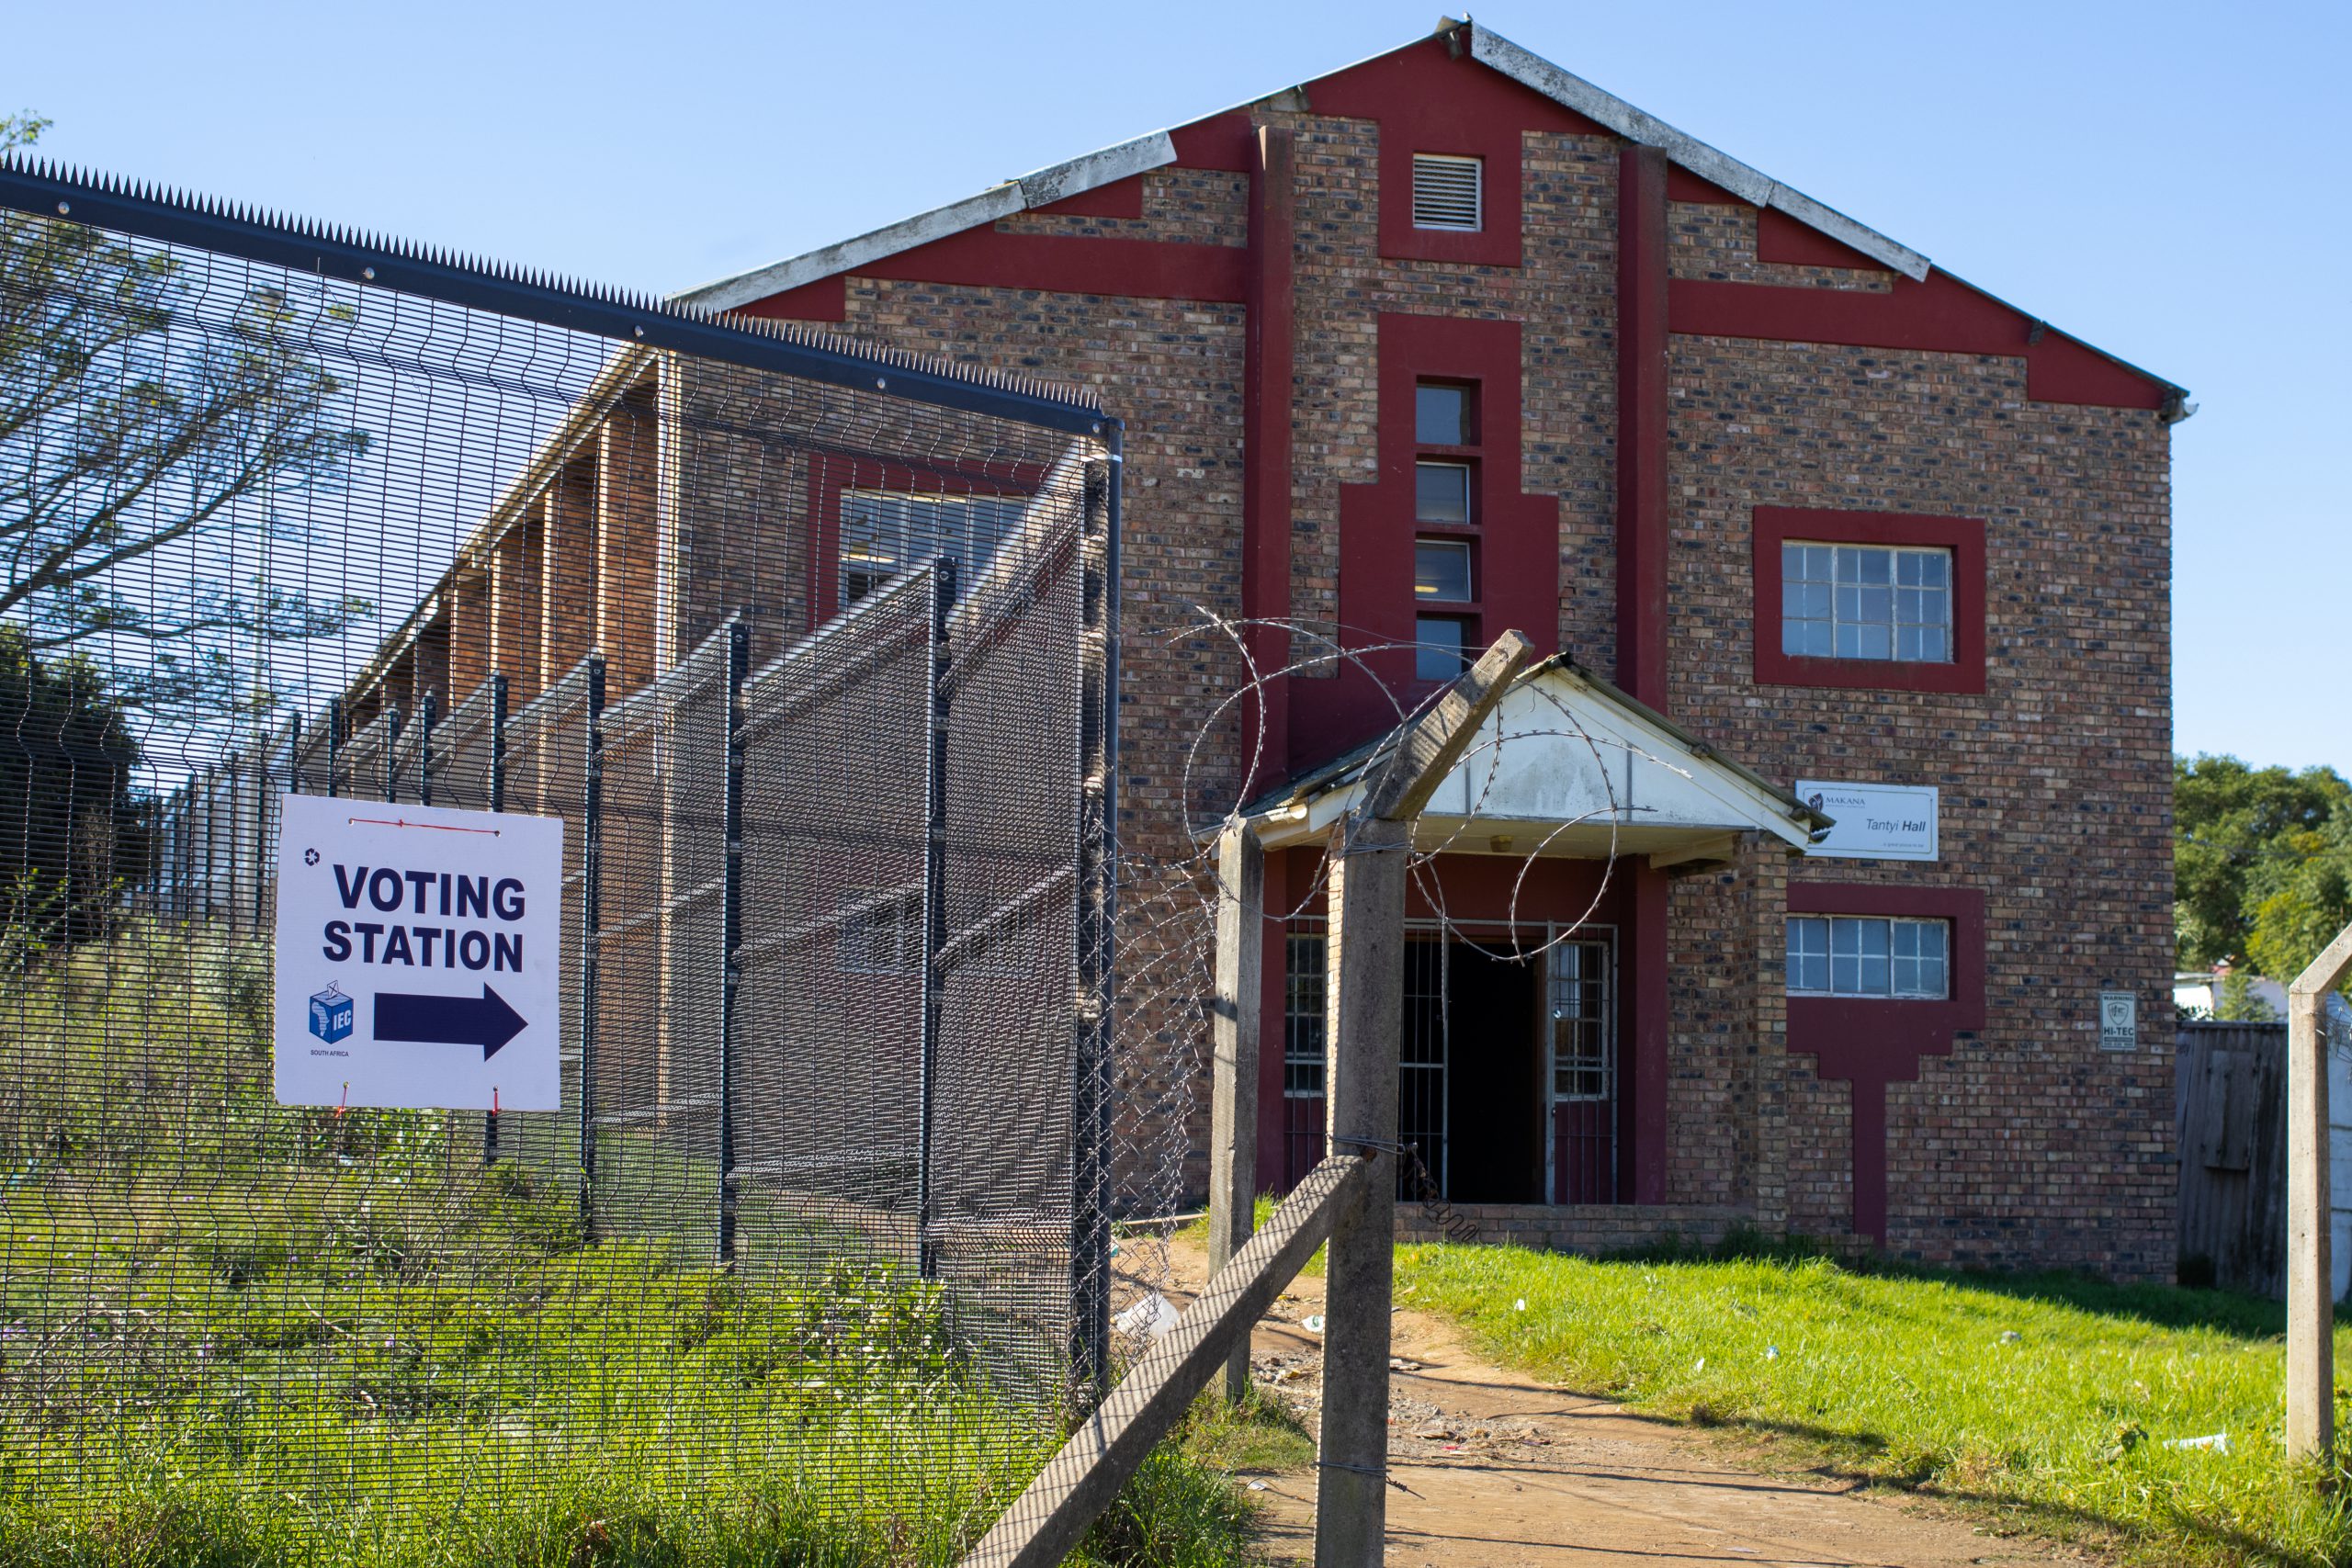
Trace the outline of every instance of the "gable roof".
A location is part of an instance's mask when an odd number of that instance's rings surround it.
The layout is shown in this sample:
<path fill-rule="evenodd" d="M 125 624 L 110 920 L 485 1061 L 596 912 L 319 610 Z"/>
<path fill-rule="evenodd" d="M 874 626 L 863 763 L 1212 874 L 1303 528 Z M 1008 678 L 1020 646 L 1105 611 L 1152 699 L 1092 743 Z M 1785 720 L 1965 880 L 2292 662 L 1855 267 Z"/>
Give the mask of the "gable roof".
<path fill-rule="evenodd" d="M 1667 123 L 1474 21 L 1447 19 L 1433 36 L 1517 85 L 1634 144 L 1657 147 L 1675 168 L 1739 202 L 1773 212 L 1871 264 L 1943 292 L 1931 315 L 2000 322 L 1992 338 L 2005 338 L 2009 321 L 2023 323 L 2032 344 L 2048 333 L 2150 388 L 2167 423 L 2196 412 L 2182 386 L 2074 335 L 1934 265 L 1929 258 Z M 1176 164 L 1182 156 L 1175 137 L 1261 105 L 1309 108 L 1312 90 L 1430 41 L 1425 37 L 1290 88 L 1021 175 L 973 196 L 844 241 L 683 291 L 673 301 L 720 314 L 876 265 L 901 254 Z M 2110 376 L 2101 395 L 2061 397 L 2058 401 L 2105 401 L 2114 384 Z M 1962 352 L 2007 352 L 1972 345 Z"/>
<path fill-rule="evenodd" d="M 1832 820 L 1786 789 L 1733 761 L 1596 674 L 1559 654 L 1528 670 L 1516 680 L 1464 758 L 1436 789 L 1417 828 L 1417 843 L 1476 853 L 1498 833 L 1509 853 L 1590 858 L 1622 852 L 1647 854 L 1658 867 L 1719 857 L 1726 837 L 1754 831 L 1801 853 Z M 1318 841 L 1363 794 L 1394 749 L 1401 727 L 1242 807 L 1270 848 Z"/>
<path fill-rule="evenodd" d="M 713 311 L 732 310 L 1026 210 L 1040 208 L 1176 162 L 1179 153 L 1169 131 L 1162 130 L 1011 179 L 988 190 L 845 241 L 683 291 L 675 299 Z M 1471 57 L 1511 80 L 1637 144 L 1657 146 L 1674 163 L 1755 206 L 1772 209 L 1917 282 L 1932 269 L 1928 258 L 1769 176 L 1532 52 L 1474 20 L 1440 29 L 1468 36 Z M 1220 112 L 1246 109 L 1264 97 Z"/>

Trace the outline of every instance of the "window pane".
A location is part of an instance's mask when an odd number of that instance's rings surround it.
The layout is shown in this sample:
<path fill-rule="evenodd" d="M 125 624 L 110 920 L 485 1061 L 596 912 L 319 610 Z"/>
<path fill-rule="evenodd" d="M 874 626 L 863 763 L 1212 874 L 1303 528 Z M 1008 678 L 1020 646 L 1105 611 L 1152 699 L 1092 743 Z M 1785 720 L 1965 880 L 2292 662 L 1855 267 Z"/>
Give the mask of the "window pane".
<path fill-rule="evenodd" d="M 1447 463 L 1421 463 L 1417 466 L 1417 519 L 1426 522 L 1465 524 L 1470 520 L 1469 493 L 1469 469 L 1466 465 Z"/>
<path fill-rule="evenodd" d="M 1783 652 L 1809 656 L 1948 663 L 1951 657 L 1950 552 L 1944 550 L 1788 543 L 1783 545 Z"/>
<path fill-rule="evenodd" d="M 1319 934 L 1290 934 L 1285 941 L 1286 974 L 1284 1021 L 1284 1092 L 1286 1097 L 1312 1097 L 1324 1093 L 1326 1009 L 1326 938 Z"/>
<path fill-rule="evenodd" d="M 1416 385 L 1416 441 L 1420 445 L 1470 446 L 1472 442 L 1468 423 L 1468 389 L 1464 387 L 1426 383 Z"/>
<path fill-rule="evenodd" d="M 848 491 L 841 497 L 839 557 L 840 606 L 844 609 L 884 586 L 904 570 L 920 569 L 944 557 L 954 559 L 966 588 L 978 581 L 1018 528 L 1028 501 L 1023 496 L 925 494 L 873 491 Z"/>
<path fill-rule="evenodd" d="M 1464 542 L 1421 540 L 1417 542 L 1415 553 L 1416 576 L 1415 590 L 1417 598 L 1465 602 L 1473 598 L 1469 546 Z"/>
<path fill-rule="evenodd" d="M 1416 623 L 1416 678 L 1425 680 L 1453 680 L 1464 670 L 1464 624 L 1461 620 L 1444 617 L 1419 617 Z"/>

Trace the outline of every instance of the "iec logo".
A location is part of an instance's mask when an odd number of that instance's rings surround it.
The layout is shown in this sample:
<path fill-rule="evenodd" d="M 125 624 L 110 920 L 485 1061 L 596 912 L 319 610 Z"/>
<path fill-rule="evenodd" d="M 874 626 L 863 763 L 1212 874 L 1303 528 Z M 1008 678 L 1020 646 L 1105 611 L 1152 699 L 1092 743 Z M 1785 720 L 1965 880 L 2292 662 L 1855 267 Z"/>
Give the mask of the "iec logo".
<path fill-rule="evenodd" d="M 341 993 L 336 985 L 331 984 L 328 988 L 310 998 L 310 1031 L 323 1042 L 333 1043 L 347 1038 L 353 1032 L 355 1005 L 352 998 Z"/>

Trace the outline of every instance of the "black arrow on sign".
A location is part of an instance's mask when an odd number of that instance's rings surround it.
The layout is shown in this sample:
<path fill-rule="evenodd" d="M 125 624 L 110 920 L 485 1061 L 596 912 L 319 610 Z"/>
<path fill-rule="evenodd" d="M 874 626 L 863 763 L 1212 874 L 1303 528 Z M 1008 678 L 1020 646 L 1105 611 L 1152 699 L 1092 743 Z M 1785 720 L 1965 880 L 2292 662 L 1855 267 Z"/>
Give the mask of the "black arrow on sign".
<path fill-rule="evenodd" d="M 378 1041 L 481 1045 L 486 1061 L 525 1028 L 527 1021 L 485 982 L 480 998 L 382 993 L 375 997 L 373 1035 Z"/>

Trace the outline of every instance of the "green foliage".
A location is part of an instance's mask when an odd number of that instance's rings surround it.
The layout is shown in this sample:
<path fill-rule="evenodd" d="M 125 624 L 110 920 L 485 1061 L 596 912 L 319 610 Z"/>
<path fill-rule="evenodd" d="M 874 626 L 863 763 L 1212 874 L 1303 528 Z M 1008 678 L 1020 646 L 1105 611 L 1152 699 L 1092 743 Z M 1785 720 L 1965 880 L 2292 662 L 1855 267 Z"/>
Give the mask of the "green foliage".
<path fill-rule="evenodd" d="M 2333 1487 L 2283 1460 L 2283 1309 L 2272 1302 L 2169 1287 L 2113 1285 L 2073 1275 L 1978 1276 L 1917 1269 L 1862 1270 L 1787 1247 L 1759 1257 L 1593 1261 L 1510 1248 L 1419 1247 L 1399 1250 L 1399 1299 L 1456 1318 L 1492 1353 L 1544 1379 L 1621 1398 L 1646 1411 L 1794 1442 L 1849 1474 L 1959 1498 L 1994 1510 L 2009 1525 L 2065 1538 L 2120 1539 L 2126 1556 L 2149 1562 L 2335 1564 L 2352 1560 L 2341 1474 Z M 2226 1432 L 2227 1450 L 2167 1445 Z M 2339 1365 L 2352 1344 L 2338 1329 Z"/>
<path fill-rule="evenodd" d="M 2268 1002 L 2253 990 L 2253 975 L 2242 968 L 2230 971 L 2222 980 L 2212 1010 L 2212 1018 L 2222 1021 L 2261 1022 L 2279 1022 L 2279 1016 Z"/>
<path fill-rule="evenodd" d="M 99 930 L 119 889 L 144 863 L 146 850 L 141 817 L 132 801 L 130 784 L 141 753 L 123 713 L 108 695 L 104 676 L 83 656 L 40 660 L 18 627 L 0 625 L 0 733 L 11 742 L 0 748 L 0 885 L 7 902 L 0 916 L 11 929 L 44 941 L 83 941 Z"/>
<path fill-rule="evenodd" d="M 0 1562 L 140 1568 L 311 1562 L 324 1568 L 953 1562 L 1059 1444 L 1057 1423 L 958 1351 L 939 1291 L 884 1255 L 859 1254 L 855 1231 L 786 1233 L 773 1208 L 746 1214 L 751 1253 L 729 1273 L 712 1269 L 707 1235 L 678 1224 L 676 1201 L 716 1184 L 643 1157 L 636 1235 L 586 1242 L 571 1168 L 557 1158 L 481 1166 L 479 1120 L 431 1111 L 310 1111 L 277 1106 L 270 1089 L 268 955 L 256 941 L 131 919 L 70 951 L 0 942 L 0 998 L 12 1070 L 0 1114 Z M 1155 1454 L 1076 1561 L 1193 1567 L 1242 1560 L 1249 1511 L 1211 1462 L 1172 1450 Z M 531 1147 L 532 1118 L 514 1115 L 514 1145 Z"/>
<path fill-rule="evenodd" d="M 322 324 L 336 325 L 350 313 L 276 287 L 250 285 L 225 310 L 206 300 L 213 282 L 176 254 L 73 222 L 0 213 L 0 614 L 20 626 L 32 652 L 46 657 L 102 646 L 114 702 L 187 716 L 233 711 L 273 699 L 249 689 L 254 643 L 337 636 L 373 607 L 353 597 L 319 599 L 246 573 L 269 546 L 300 547 L 310 536 L 305 510 L 277 504 L 291 494 L 340 483 L 370 443 L 347 423 L 350 390 L 307 345 Z M 0 121 L 0 148 L 35 141 L 48 122 L 25 113 Z M 142 561 L 152 568 L 134 582 L 122 569 Z"/>
<path fill-rule="evenodd" d="M 2204 969 L 2227 959 L 2240 959 L 2271 978 L 2289 981 L 2352 919 L 2352 785 L 2329 767 L 2255 769 L 2234 757 L 2202 756 L 2175 761 L 2176 909 L 2179 961 L 2184 967 Z"/>

